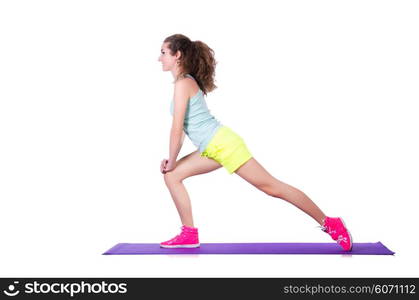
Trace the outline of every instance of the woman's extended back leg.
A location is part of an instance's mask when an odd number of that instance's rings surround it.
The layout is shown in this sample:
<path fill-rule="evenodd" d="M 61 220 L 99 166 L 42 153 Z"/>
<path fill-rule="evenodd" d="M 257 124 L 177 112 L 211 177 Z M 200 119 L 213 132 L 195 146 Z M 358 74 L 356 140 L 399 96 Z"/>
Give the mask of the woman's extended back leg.
<path fill-rule="evenodd" d="M 283 199 L 297 207 L 309 215 L 320 224 L 322 224 L 325 217 L 325 215 L 320 209 L 305 193 L 298 189 L 277 179 L 268 172 L 255 158 L 252 158 L 234 172 L 260 190 L 271 196 Z"/>

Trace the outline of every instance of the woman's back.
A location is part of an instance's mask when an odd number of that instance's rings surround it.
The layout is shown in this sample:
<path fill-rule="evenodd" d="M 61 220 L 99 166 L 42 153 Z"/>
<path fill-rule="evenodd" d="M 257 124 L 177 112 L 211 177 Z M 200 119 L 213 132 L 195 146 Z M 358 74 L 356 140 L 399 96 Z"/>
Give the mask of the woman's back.
<path fill-rule="evenodd" d="M 207 145 L 219 127 L 220 128 L 222 126 L 221 122 L 211 115 L 206 103 L 203 92 L 200 88 L 195 95 L 189 99 L 184 121 L 184 130 L 195 146 L 198 147 L 200 152 L 204 151 Z M 170 110 L 171 115 L 173 115 L 174 103 L 172 99 Z M 188 74 L 185 75 L 195 80 L 192 75 Z"/>

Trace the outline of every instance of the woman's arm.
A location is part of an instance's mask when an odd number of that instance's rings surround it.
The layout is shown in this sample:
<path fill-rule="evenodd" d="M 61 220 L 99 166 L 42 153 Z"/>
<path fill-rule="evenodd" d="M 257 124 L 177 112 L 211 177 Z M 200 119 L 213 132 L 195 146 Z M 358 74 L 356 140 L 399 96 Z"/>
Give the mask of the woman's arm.
<path fill-rule="evenodd" d="M 187 80 L 180 80 L 175 84 L 174 93 L 174 105 L 173 120 L 170 135 L 169 161 L 175 162 L 183 144 L 185 134 L 184 131 L 184 120 L 188 103 L 189 98 L 188 93 L 188 84 Z"/>

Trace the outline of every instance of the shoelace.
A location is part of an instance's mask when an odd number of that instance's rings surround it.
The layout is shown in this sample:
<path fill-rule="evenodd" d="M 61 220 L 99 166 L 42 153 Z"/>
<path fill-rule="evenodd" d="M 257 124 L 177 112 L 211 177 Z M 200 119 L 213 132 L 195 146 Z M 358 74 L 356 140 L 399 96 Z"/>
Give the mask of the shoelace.
<path fill-rule="evenodd" d="M 339 235 L 337 241 L 339 244 L 342 240 L 343 241 L 346 243 L 348 243 L 347 238 L 342 236 L 343 235 Z"/>
<path fill-rule="evenodd" d="M 330 227 L 325 226 L 321 225 L 316 227 L 320 227 L 321 230 L 330 234 L 335 233 L 336 233 L 336 230 L 331 230 Z"/>
<path fill-rule="evenodd" d="M 330 234 L 335 233 L 336 233 L 336 230 L 331 230 L 326 226 L 318 226 L 316 227 L 320 227 L 321 230 Z M 342 235 L 339 235 L 336 241 L 336 242 L 340 244 L 341 242 L 348 243 L 348 241 L 347 237 L 343 237 Z M 328 231 L 329 230 L 331 231 Z"/>
<path fill-rule="evenodd" d="M 190 233 L 183 231 L 181 233 L 177 235 L 174 239 L 178 239 L 184 237 L 186 237 L 189 233 L 190 235 Z"/>

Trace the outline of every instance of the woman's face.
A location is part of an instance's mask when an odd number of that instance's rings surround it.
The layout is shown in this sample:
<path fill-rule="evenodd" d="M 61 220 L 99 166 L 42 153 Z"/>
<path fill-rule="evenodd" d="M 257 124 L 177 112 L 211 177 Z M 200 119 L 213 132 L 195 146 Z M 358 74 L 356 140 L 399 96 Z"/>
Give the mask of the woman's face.
<path fill-rule="evenodd" d="M 161 48 L 161 53 L 158 59 L 162 64 L 163 71 L 168 71 L 173 69 L 176 65 L 176 61 L 177 57 L 170 54 L 170 50 L 167 47 L 168 43 L 163 43 L 162 47 Z"/>

